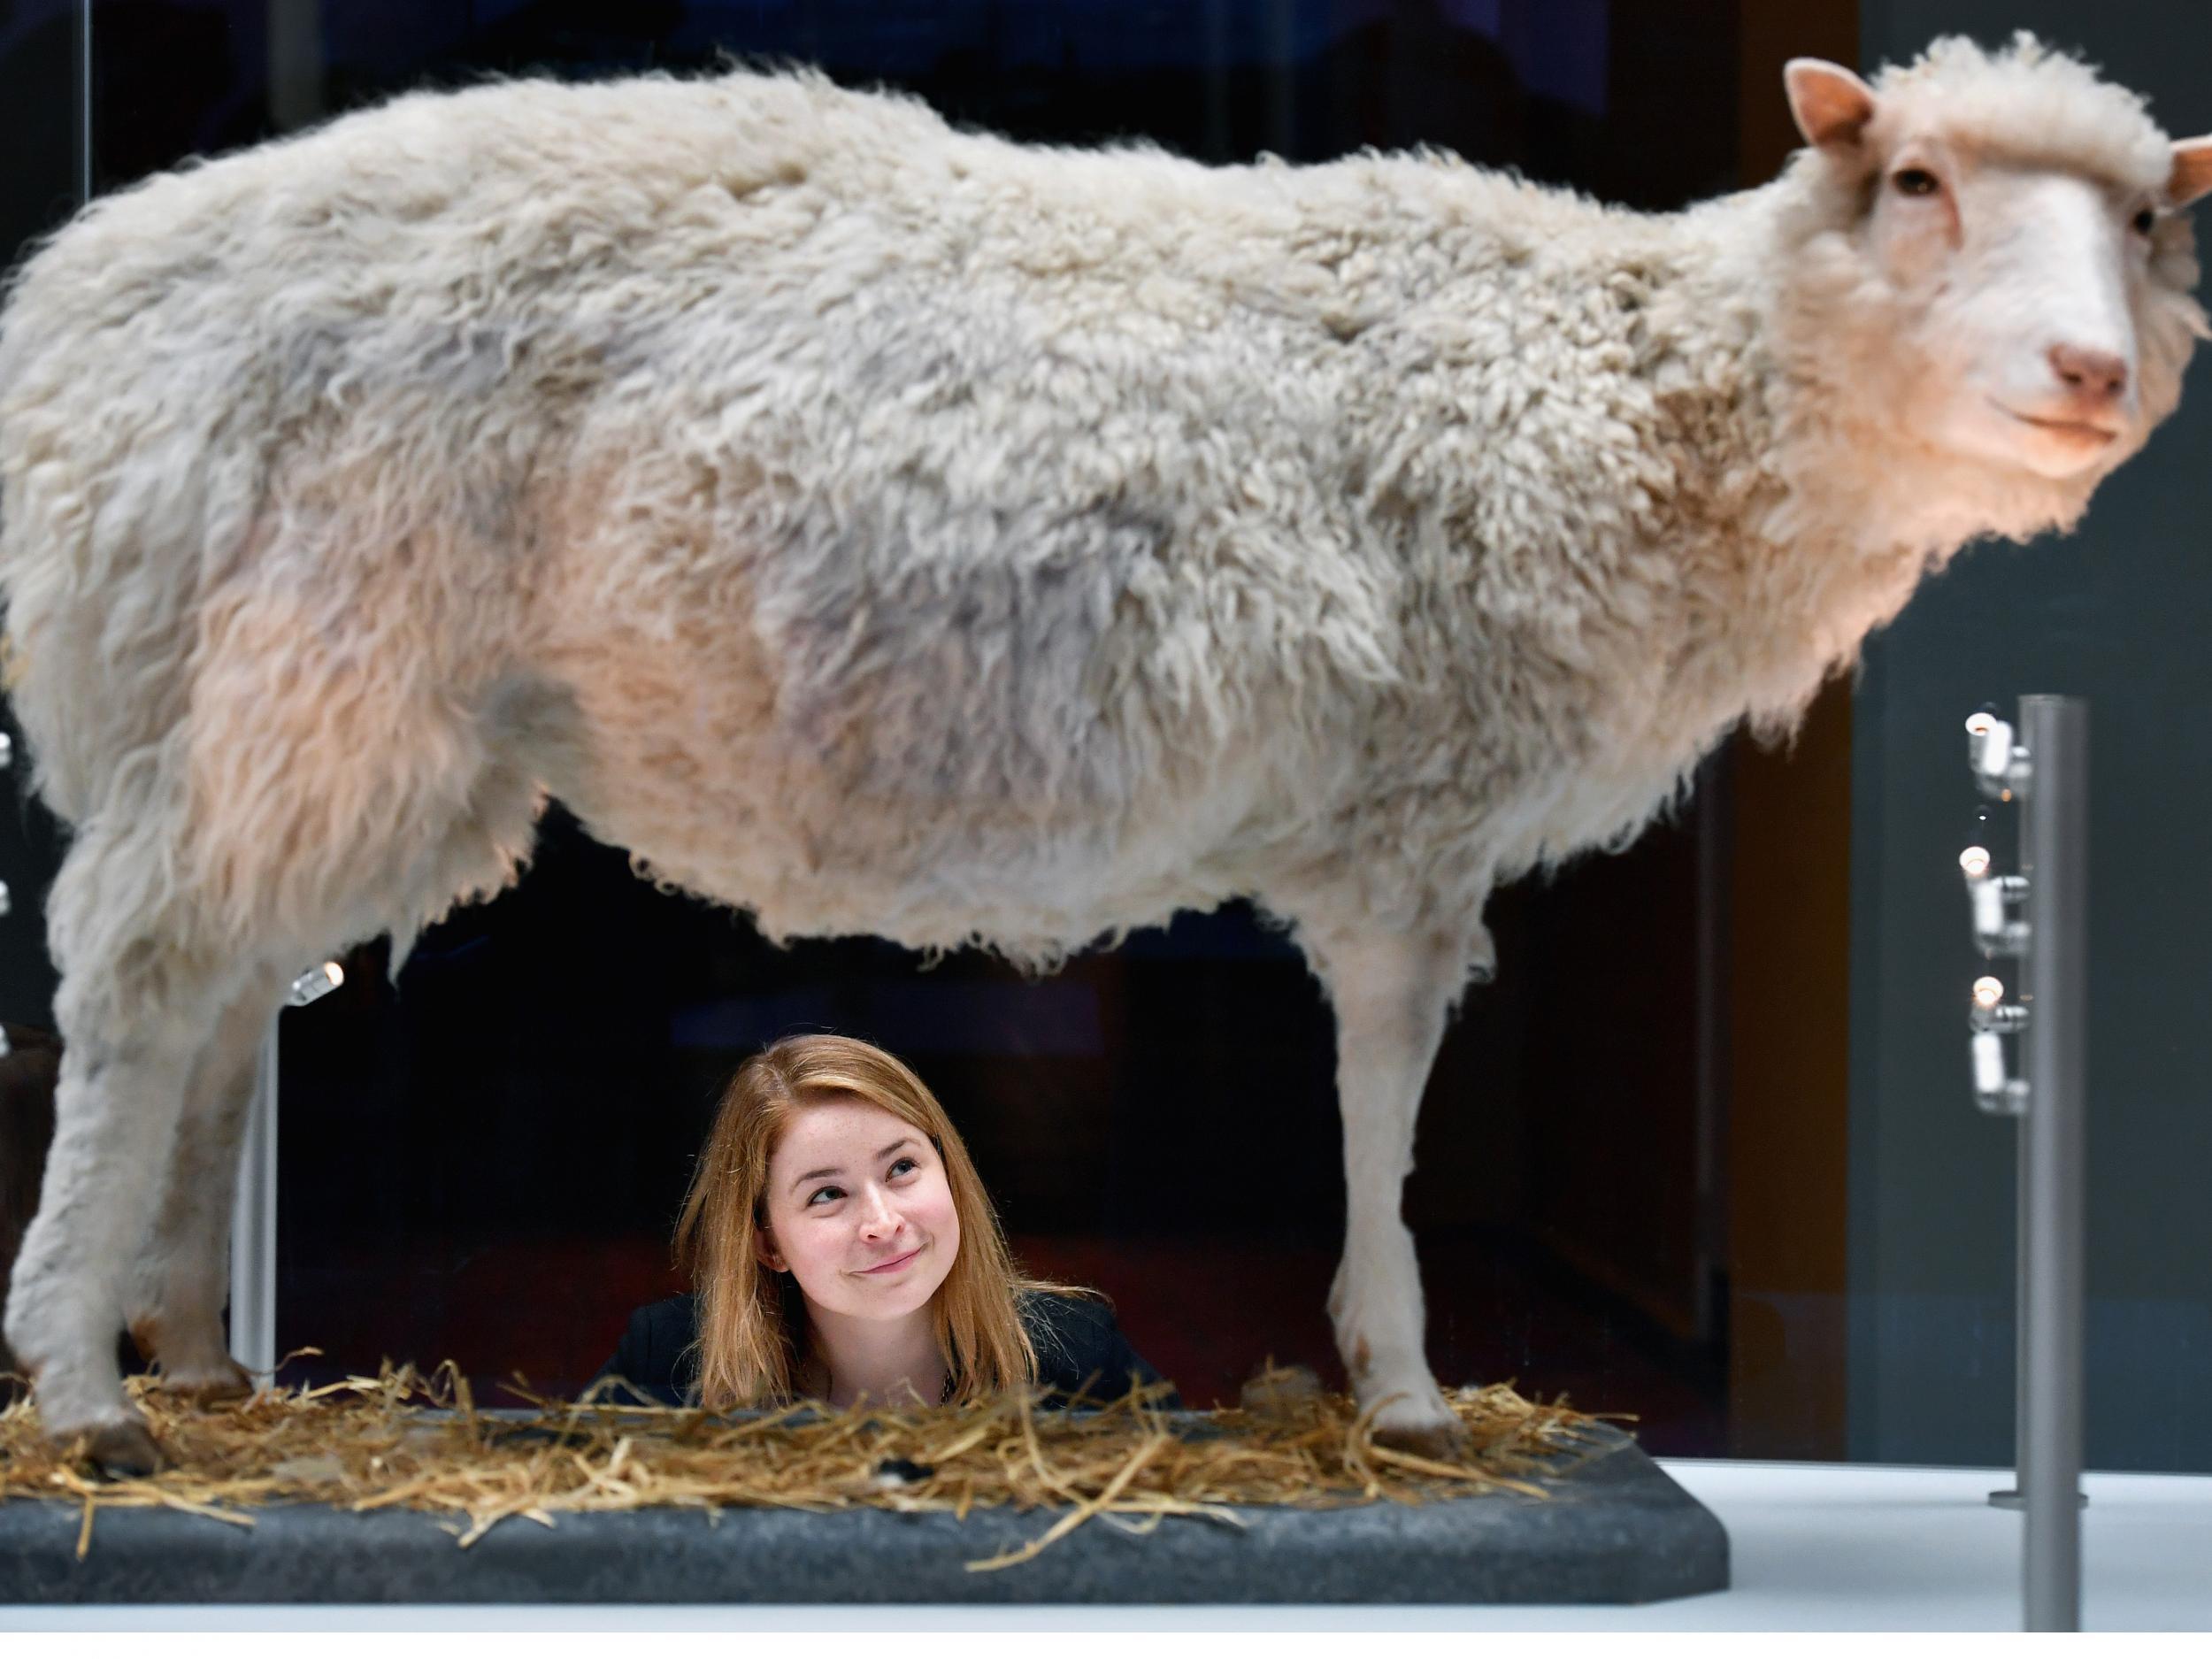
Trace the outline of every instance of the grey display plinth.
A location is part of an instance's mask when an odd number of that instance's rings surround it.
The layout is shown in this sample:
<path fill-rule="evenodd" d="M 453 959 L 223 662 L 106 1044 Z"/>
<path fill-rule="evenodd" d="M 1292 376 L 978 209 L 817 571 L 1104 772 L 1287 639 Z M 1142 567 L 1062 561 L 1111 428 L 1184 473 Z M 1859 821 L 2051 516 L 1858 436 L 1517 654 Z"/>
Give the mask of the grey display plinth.
<path fill-rule="evenodd" d="M 463 1550 L 430 1513 L 388 1511 L 357 1515 L 312 1503 L 261 1509 L 251 1530 L 165 1509 L 101 1512 L 87 1557 L 74 1555 L 82 1511 L 73 1503 L 27 1501 L 0 1505 L 0 1599 L 19 1602 L 532 1602 L 1626 1603 L 1725 1589 L 1729 1546 L 1720 1524 L 1623 1435 L 1607 1430 L 1601 1444 L 1546 1482 L 1548 1500 L 1503 1493 L 1414 1506 L 1387 1502 L 1332 1510 L 1240 1509 L 1248 1525 L 1173 1517 L 1146 1538 L 1092 1520 L 1018 1566 L 977 1573 L 965 1566 L 1038 1538 L 1064 1510 L 977 1510 L 969 1515 L 726 1509 L 717 1518 L 675 1509 L 560 1516 L 552 1530 L 516 1518 Z"/>

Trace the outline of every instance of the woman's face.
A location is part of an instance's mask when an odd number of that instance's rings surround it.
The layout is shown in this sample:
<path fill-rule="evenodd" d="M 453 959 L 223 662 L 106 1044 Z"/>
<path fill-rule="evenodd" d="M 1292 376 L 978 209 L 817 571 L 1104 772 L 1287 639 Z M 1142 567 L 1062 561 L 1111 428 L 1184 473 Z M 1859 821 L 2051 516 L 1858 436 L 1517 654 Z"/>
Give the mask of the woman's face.
<path fill-rule="evenodd" d="M 771 1157 L 765 1207 L 768 1226 L 756 1239 L 761 1258 L 772 1271 L 791 1271 L 810 1302 L 832 1312 L 868 1318 L 899 1317 L 926 1305 L 948 1275 L 960 1244 L 960 1228 L 941 1158 L 926 1135 L 893 1114 L 862 1100 L 846 1098 L 810 1104 L 796 1112 Z"/>

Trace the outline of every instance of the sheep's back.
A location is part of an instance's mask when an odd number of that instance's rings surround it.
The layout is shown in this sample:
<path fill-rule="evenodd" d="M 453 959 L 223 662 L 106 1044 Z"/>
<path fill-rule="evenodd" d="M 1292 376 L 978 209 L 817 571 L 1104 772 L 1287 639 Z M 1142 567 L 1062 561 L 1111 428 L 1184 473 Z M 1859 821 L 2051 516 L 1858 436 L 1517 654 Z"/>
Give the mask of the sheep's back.
<path fill-rule="evenodd" d="M 739 708 L 766 710 L 779 763 L 814 769 L 813 856 L 864 828 L 855 790 L 936 810 L 914 865 L 1002 809 L 1106 833 L 1188 802 L 1263 732 L 1276 759 L 1237 766 L 1250 810 L 1207 835 L 1326 842 L 1377 756 L 1410 789 L 1480 741 L 1439 729 L 1484 700 L 1447 679 L 1470 662 L 1437 610 L 1470 584 L 1419 565 L 1420 537 L 1376 517 L 1377 462 L 1423 413 L 1398 397 L 1407 370 L 1376 342 L 1494 256 L 1509 265 L 1594 209 L 1459 166 L 1372 157 L 1321 169 L 1209 169 L 1153 151 L 1050 152 L 952 131 L 920 104 L 842 92 L 810 77 L 568 87 L 525 82 L 400 103 L 105 200 L 61 234 L 27 271 L 5 319 L 0 421 L 6 581 L 41 760 L 65 800 L 83 798 L 99 765 L 180 718 L 184 618 L 212 586 L 289 585 L 325 630 L 411 607 L 431 680 L 549 659 L 618 723 L 641 707 L 590 677 L 620 678 L 608 641 L 693 635 L 706 702 L 698 775 L 738 780 L 727 739 Z M 64 687 L 119 666 L 145 693 L 116 731 L 63 720 Z M 1475 429 L 1454 409 L 1440 416 L 1460 445 Z M 89 599 L 129 595 L 119 625 Z"/>

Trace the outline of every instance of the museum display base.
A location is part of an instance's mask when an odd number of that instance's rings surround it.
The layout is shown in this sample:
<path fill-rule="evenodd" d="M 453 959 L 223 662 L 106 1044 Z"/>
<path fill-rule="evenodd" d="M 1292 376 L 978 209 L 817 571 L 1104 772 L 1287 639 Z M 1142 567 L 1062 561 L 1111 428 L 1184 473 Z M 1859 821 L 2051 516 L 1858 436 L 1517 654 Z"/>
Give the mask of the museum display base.
<path fill-rule="evenodd" d="M 1386 1502 L 1330 1509 L 1238 1508 L 1244 1525 L 1177 1517 L 1140 1537 L 1094 1517 L 1024 1563 L 985 1572 L 967 1566 L 1038 1540 L 1065 1510 L 976 1509 L 966 1517 L 863 1508 L 826 1513 L 732 1508 L 714 1517 L 673 1509 L 560 1516 L 552 1528 L 512 1518 L 463 1550 L 435 1514 L 388 1510 L 357 1514 L 312 1503 L 257 1509 L 250 1529 L 167 1509 L 101 1509 L 85 1557 L 76 1555 L 83 1511 L 73 1502 L 31 1501 L 0 1504 L 0 1601 L 50 1603 L 331 1602 L 655 1603 L 1639 1603 L 1721 1590 L 1729 1585 L 1729 1540 L 1717 1518 L 1617 1430 L 1596 1429 L 1590 1447 L 1540 1479 L 1544 1498 L 1500 1492 L 1419 1505 Z"/>

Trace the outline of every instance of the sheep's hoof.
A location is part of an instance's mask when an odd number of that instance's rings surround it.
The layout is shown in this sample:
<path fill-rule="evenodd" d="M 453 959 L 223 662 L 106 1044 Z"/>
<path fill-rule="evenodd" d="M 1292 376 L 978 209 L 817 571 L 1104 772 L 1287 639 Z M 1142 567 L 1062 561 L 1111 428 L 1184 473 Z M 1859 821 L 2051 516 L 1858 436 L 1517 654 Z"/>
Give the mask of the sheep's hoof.
<path fill-rule="evenodd" d="M 1446 1422 L 1420 1422 L 1400 1425 L 1377 1424 L 1372 1439 L 1382 1446 L 1434 1462 L 1455 1464 L 1466 1463 L 1471 1450 L 1471 1438 L 1464 1425 L 1455 1417 Z"/>
<path fill-rule="evenodd" d="M 251 1375 L 235 1362 L 227 1358 L 213 1368 L 173 1373 L 159 1372 L 150 1380 L 151 1388 L 170 1399 L 204 1407 L 249 1398 L 256 1391 Z"/>
<path fill-rule="evenodd" d="M 157 1447 L 145 1425 L 134 1420 L 105 1424 L 77 1439 L 75 1458 L 92 1466 L 102 1477 L 113 1481 L 151 1476 L 159 1470 L 163 1462 Z"/>

